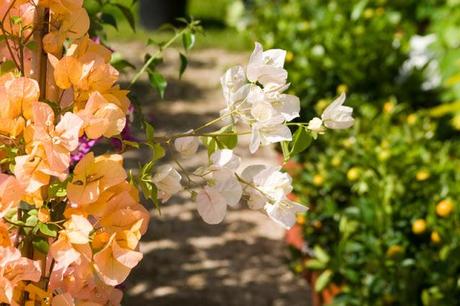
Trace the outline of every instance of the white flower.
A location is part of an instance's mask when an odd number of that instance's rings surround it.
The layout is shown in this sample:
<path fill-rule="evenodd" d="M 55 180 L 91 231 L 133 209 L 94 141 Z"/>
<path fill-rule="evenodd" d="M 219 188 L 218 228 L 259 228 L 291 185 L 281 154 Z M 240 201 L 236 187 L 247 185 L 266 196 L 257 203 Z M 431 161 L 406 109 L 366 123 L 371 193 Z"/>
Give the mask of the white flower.
<path fill-rule="evenodd" d="M 278 111 L 280 112 L 283 117 L 286 121 L 290 121 L 294 119 L 295 118 L 299 117 L 300 107 L 300 101 L 298 97 L 293 95 L 283 94 L 281 95 L 280 95 L 278 99 L 272 102 L 273 107 Z"/>
<path fill-rule="evenodd" d="M 254 185 L 252 186 L 245 186 L 244 193 L 247 199 L 247 204 L 250 209 L 257 210 L 262 209 L 268 201 L 267 196 L 260 191 L 255 188 L 258 188 Z M 252 165 L 245 168 L 241 174 L 241 176 L 246 182 L 254 184 L 254 177 L 267 167 L 263 165 Z"/>
<path fill-rule="evenodd" d="M 274 203 L 284 199 L 286 194 L 290 193 L 292 190 L 292 178 L 286 173 L 280 172 L 280 167 L 269 167 L 262 165 L 251 165 L 244 169 L 241 175 L 242 178 L 252 186 L 247 186 L 244 190 L 246 197 L 248 197 L 248 206 L 253 209 L 259 209 L 263 208 L 265 204 Z"/>
<path fill-rule="evenodd" d="M 233 171 L 227 169 L 223 169 L 213 173 L 213 179 L 215 184 L 214 188 L 220 192 L 220 194 L 224 196 L 226 202 L 229 206 L 236 207 L 241 199 L 242 193 L 242 188 L 240 184 L 235 176 Z"/>
<path fill-rule="evenodd" d="M 319 133 L 323 133 L 324 131 L 323 122 L 320 118 L 316 117 L 312 119 L 311 119 L 308 124 L 307 128 L 313 132 Z"/>
<path fill-rule="evenodd" d="M 212 163 L 211 167 L 211 170 L 226 168 L 228 169 L 235 170 L 239 167 L 241 160 L 241 158 L 234 154 L 232 150 L 226 149 L 221 149 L 223 150 L 218 150 L 213 153 L 210 158 Z"/>
<path fill-rule="evenodd" d="M 230 124 L 236 122 L 241 117 L 241 113 L 236 113 L 233 111 L 242 109 L 247 108 L 247 98 L 251 91 L 254 86 L 253 84 L 247 84 L 240 87 L 236 92 L 230 92 L 226 98 L 227 107 L 222 110 L 220 114 L 223 119 L 224 124 Z"/>
<path fill-rule="evenodd" d="M 292 191 L 292 178 L 286 173 L 281 173 L 279 167 L 269 167 L 262 165 L 251 165 L 244 169 L 240 177 L 249 184 L 244 189 L 245 198 L 247 197 L 248 206 L 253 209 L 265 209 L 269 217 L 279 224 L 286 228 L 290 228 L 295 224 L 296 218 L 296 213 L 308 211 L 306 207 L 298 203 L 290 201 L 286 195 Z"/>
<path fill-rule="evenodd" d="M 269 196 L 270 200 L 274 201 L 278 201 L 284 197 L 284 196 L 292 191 L 292 178 L 286 173 L 280 171 L 281 167 L 267 167 L 261 171 L 253 177 L 253 182 L 259 190 L 262 190 L 265 194 Z"/>
<path fill-rule="evenodd" d="M 178 152 L 185 157 L 189 157 L 195 154 L 196 153 L 199 146 L 199 142 L 198 137 L 193 136 L 189 136 L 187 137 L 183 137 L 175 139 L 174 144 L 176 151 Z"/>
<path fill-rule="evenodd" d="M 347 106 L 343 106 L 346 97 L 345 93 L 343 93 L 326 108 L 321 117 L 324 124 L 327 128 L 334 129 L 344 129 L 348 128 L 352 126 L 354 122 L 352 115 L 353 109 Z"/>
<path fill-rule="evenodd" d="M 217 224 L 223 221 L 226 214 L 227 206 L 224 196 L 215 189 L 207 186 L 205 186 L 198 194 L 196 199 L 198 212 L 204 221 L 209 224 Z"/>
<path fill-rule="evenodd" d="M 265 146 L 269 144 L 279 142 L 292 140 L 292 134 L 290 130 L 284 123 L 284 119 L 280 114 L 267 120 L 255 123 L 252 127 L 250 145 L 249 149 L 251 153 L 255 153 L 258 149 L 260 145 Z M 263 114 L 262 112 L 257 115 L 261 118 L 268 113 Z"/>
<path fill-rule="evenodd" d="M 265 205 L 265 209 L 269 217 L 274 221 L 285 228 L 289 229 L 295 224 L 296 220 L 296 213 L 307 212 L 308 208 L 298 203 L 289 200 L 286 198 L 274 204 L 269 204 Z"/>
<path fill-rule="evenodd" d="M 238 91 L 241 87 L 247 83 L 247 82 L 243 66 L 236 66 L 227 70 L 221 78 L 221 83 L 224 97 L 227 103 L 232 99 L 232 95 Z"/>
<path fill-rule="evenodd" d="M 264 86 L 263 90 L 268 99 L 277 100 L 279 97 L 279 95 L 289 88 L 290 84 L 291 83 L 286 84 L 282 84 L 282 85 L 274 83 L 269 83 L 265 85 Z"/>
<path fill-rule="evenodd" d="M 271 83 L 279 84 L 282 85 L 286 83 L 287 75 L 287 71 L 283 69 L 286 52 L 285 50 L 275 49 L 268 50 L 264 52 L 261 44 L 256 42 L 255 48 L 250 57 L 249 63 L 247 67 L 247 77 L 250 82 L 258 82 L 264 85 Z"/>
<path fill-rule="evenodd" d="M 152 180 L 158 189 L 158 195 L 162 202 L 166 202 L 173 195 L 182 190 L 182 186 L 180 182 L 181 180 L 181 175 L 170 165 L 164 165 L 159 167 L 158 167 L 157 171 Z"/>
<path fill-rule="evenodd" d="M 225 216 L 227 209 L 227 205 L 229 206 L 236 207 L 241 199 L 242 193 L 242 187 L 231 170 L 224 168 L 213 173 L 213 178 L 210 182 L 211 186 L 204 186 L 206 187 L 197 194 L 197 208 L 200 215 L 206 223 L 212 224 L 216 224 L 221 222 Z"/>

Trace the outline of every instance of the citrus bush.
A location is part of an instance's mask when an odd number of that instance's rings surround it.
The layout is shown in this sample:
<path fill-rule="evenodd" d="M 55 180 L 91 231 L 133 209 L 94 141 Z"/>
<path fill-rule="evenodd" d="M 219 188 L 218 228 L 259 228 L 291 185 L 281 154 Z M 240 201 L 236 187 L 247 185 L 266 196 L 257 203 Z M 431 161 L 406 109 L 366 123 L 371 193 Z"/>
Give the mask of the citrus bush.
<path fill-rule="evenodd" d="M 414 33 L 424 34 L 425 30 L 431 19 L 430 13 L 433 7 L 437 7 L 443 1 L 411 1 L 359 0 L 349 1 L 345 0 L 311 1 L 292 0 L 280 1 L 257 0 L 252 11 L 254 35 L 268 46 L 275 45 L 284 47 L 289 49 L 287 69 L 291 72 L 292 80 L 300 85 L 295 88 L 296 92 L 302 96 L 302 106 L 306 108 L 325 96 L 335 96 L 337 86 L 349 88 L 351 104 L 356 105 L 369 101 L 380 103 L 392 96 L 416 106 L 428 102 L 433 103 L 421 88 L 423 77 L 422 69 L 414 69 L 401 72 L 401 68 L 410 55 L 410 39 Z"/>
<path fill-rule="evenodd" d="M 336 135 L 332 142 L 312 147 L 308 154 L 308 159 L 296 173 L 295 193 L 302 201 L 311 205 L 309 212 L 297 220 L 306 244 L 303 249 L 293 249 L 291 267 L 299 273 L 317 271 L 320 275 L 314 284 L 315 290 L 321 292 L 333 285 L 340 287 L 340 293 L 334 297 L 333 305 L 457 305 L 460 297 L 460 260 L 458 254 L 460 250 L 460 197 L 459 144 L 439 141 L 435 138 L 436 123 L 421 114 L 402 112 L 403 105 L 390 107 L 386 105 L 379 116 L 379 110 L 369 106 L 363 110 L 364 117 L 357 120 L 353 132 Z"/>

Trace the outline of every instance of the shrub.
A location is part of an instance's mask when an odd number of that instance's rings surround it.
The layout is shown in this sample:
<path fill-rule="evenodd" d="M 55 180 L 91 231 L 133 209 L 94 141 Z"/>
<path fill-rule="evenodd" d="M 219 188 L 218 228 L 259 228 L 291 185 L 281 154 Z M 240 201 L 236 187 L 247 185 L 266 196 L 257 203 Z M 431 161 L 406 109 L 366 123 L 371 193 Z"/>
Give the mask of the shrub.
<path fill-rule="evenodd" d="M 423 76 L 420 70 L 407 71 L 405 77 L 400 74 L 402 65 L 409 57 L 409 40 L 414 33 L 423 33 L 430 22 L 432 8 L 437 6 L 443 1 L 389 1 L 381 0 L 363 1 L 331 0 L 325 1 L 319 0 L 305 1 L 297 0 L 277 1 L 255 0 L 253 29 L 257 38 L 269 46 L 276 45 L 293 51 L 288 56 L 287 67 L 294 82 L 302 85 L 295 88 L 302 98 L 304 108 L 321 98 L 326 93 L 330 96 L 336 95 L 337 87 L 348 88 L 353 95 L 349 98 L 357 103 L 367 100 L 381 102 L 391 96 L 395 96 L 400 100 L 409 101 L 413 106 L 431 100 L 421 88 Z"/>
<path fill-rule="evenodd" d="M 401 111 L 402 106 L 392 107 L 386 105 L 382 116 L 375 116 L 376 111 L 369 107 L 363 112 L 366 116 L 358 121 L 352 134 L 337 134 L 333 144 L 327 144 L 323 148 L 312 147 L 309 152 L 309 161 L 304 164 L 305 171 L 298 173 L 296 192 L 304 203 L 311 203 L 311 209 L 306 215 L 298 218 L 308 248 L 307 252 L 293 251 L 292 267 L 299 272 L 304 269 L 320 271 L 321 275 L 316 282 L 316 290 L 321 291 L 333 283 L 341 287 L 341 293 L 334 299 L 334 305 L 458 305 L 460 294 L 459 280 L 460 264 L 458 253 L 460 249 L 459 173 L 458 144 L 438 141 L 434 139 L 436 124 L 420 114 L 406 114 Z"/>

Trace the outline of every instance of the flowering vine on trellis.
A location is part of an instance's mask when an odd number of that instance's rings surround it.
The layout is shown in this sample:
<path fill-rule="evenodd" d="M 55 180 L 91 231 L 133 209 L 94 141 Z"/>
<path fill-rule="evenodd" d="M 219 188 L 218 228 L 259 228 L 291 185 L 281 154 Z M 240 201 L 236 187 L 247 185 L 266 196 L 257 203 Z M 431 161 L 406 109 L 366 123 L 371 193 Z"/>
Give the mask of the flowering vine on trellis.
<path fill-rule="evenodd" d="M 5 0 L 0 3 L 1 31 L 0 54 L 0 166 L 0 302 L 15 305 L 35 305 L 35 301 L 53 305 L 120 305 L 122 294 L 118 287 L 142 258 L 139 248 L 140 237 L 147 231 L 150 215 L 140 202 L 139 191 L 158 206 L 185 187 L 197 205 L 198 212 L 206 223 L 216 224 L 222 221 L 228 208 L 245 203 L 252 209 L 265 211 L 270 218 L 287 228 L 293 225 L 296 213 L 306 211 L 306 207 L 287 198 L 292 189 L 291 178 L 279 168 L 256 164 L 240 170 L 240 158 L 233 153 L 239 135 L 251 135 L 249 150 L 253 154 L 262 146 L 280 142 L 286 160 L 306 149 L 312 140 L 326 128 L 341 129 L 353 125 L 352 109 L 343 105 L 345 97 L 341 96 L 326 109 L 322 116 L 307 123 L 291 122 L 299 116 L 299 98 L 285 93 L 290 85 L 284 67 L 285 51 L 275 49 L 266 51 L 257 43 L 246 67 L 239 66 L 229 69 L 221 79 L 226 106 L 218 118 L 202 126 L 181 134 L 156 137 L 153 126 L 143 121 L 146 134 L 145 140 L 139 143 L 123 139 L 122 132 L 126 127 L 131 106 L 127 91 L 117 85 L 119 73 L 112 64 L 112 52 L 98 41 L 89 37 L 90 20 L 81 0 Z M 156 68 L 165 49 L 178 39 L 182 39 L 185 51 L 193 46 L 196 32 L 200 30 L 199 22 L 191 20 L 152 55 L 148 56 L 130 84 L 135 84 L 146 72 L 153 86 L 163 95 L 167 83 Z M 147 146 L 152 150 L 152 159 L 141 168 L 138 175 L 128 175 L 123 166 L 123 157 L 119 154 L 94 155 L 91 149 L 96 141 L 103 138 L 120 140 L 124 150 Z M 175 148 L 184 159 L 194 155 L 201 144 L 207 148 L 209 155 L 203 166 L 188 174 L 178 159 L 174 166 L 159 162 L 165 155 L 165 150 Z M 187 65 L 186 55 L 180 53 L 182 75 Z M 289 126 L 298 127 L 293 135 Z"/>

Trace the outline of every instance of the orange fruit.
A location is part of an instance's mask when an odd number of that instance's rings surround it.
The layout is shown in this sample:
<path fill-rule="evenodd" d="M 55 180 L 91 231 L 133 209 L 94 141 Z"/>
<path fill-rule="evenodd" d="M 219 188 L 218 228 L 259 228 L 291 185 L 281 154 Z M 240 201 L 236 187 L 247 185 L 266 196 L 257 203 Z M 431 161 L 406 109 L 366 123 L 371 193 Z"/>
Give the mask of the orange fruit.
<path fill-rule="evenodd" d="M 440 234 L 436 231 L 433 231 L 431 234 L 431 241 L 436 244 L 440 243 L 442 239 L 441 238 Z"/>
<path fill-rule="evenodd" d="M 451 200 L 450 199 L 446 199 L 441 201 L 436 205 L 436 212 L 438 216 L 443 217 L 447 217 L 451 214 L 454 209 L 454 206 Z"/>
<path fill-rule="evenodd" d="M 427 226 L 426 221 L 423 219 L 416 219 L 412 224 L 412 232 L 417 235 L 423 234 L 426 230 Z"/>
<path fill-rule="evenodd" d="M 313 178 L 313 184 L 316 186 L 322 186 L 324 182 L 324 177 L 320 174 L 316 174 Z"/>
<path fill-rule="evenodd" d="M 418 171 L 416 174 L 416 178 L 418 181 L 422 181 L 427 180 L 430 176 L 430 172 L 427 170 L 421 169 L 423 170 Z"/>
<path fill-rule="evenodd" d="M 402 247 L 398 245 L 393 245 L 389 247 L 386 253 L 388 257 L 393 257 L 401 253 L 402 253 Z"/>
<path fill-rule="evenodd" d="M 347 177 L 349 181 L 353 182 L 358 180 L 360 176 L 361 172 L 359 168 L 357 167 L 352 167 L 354 168 L 350 168 L 347 173 Z"/>

